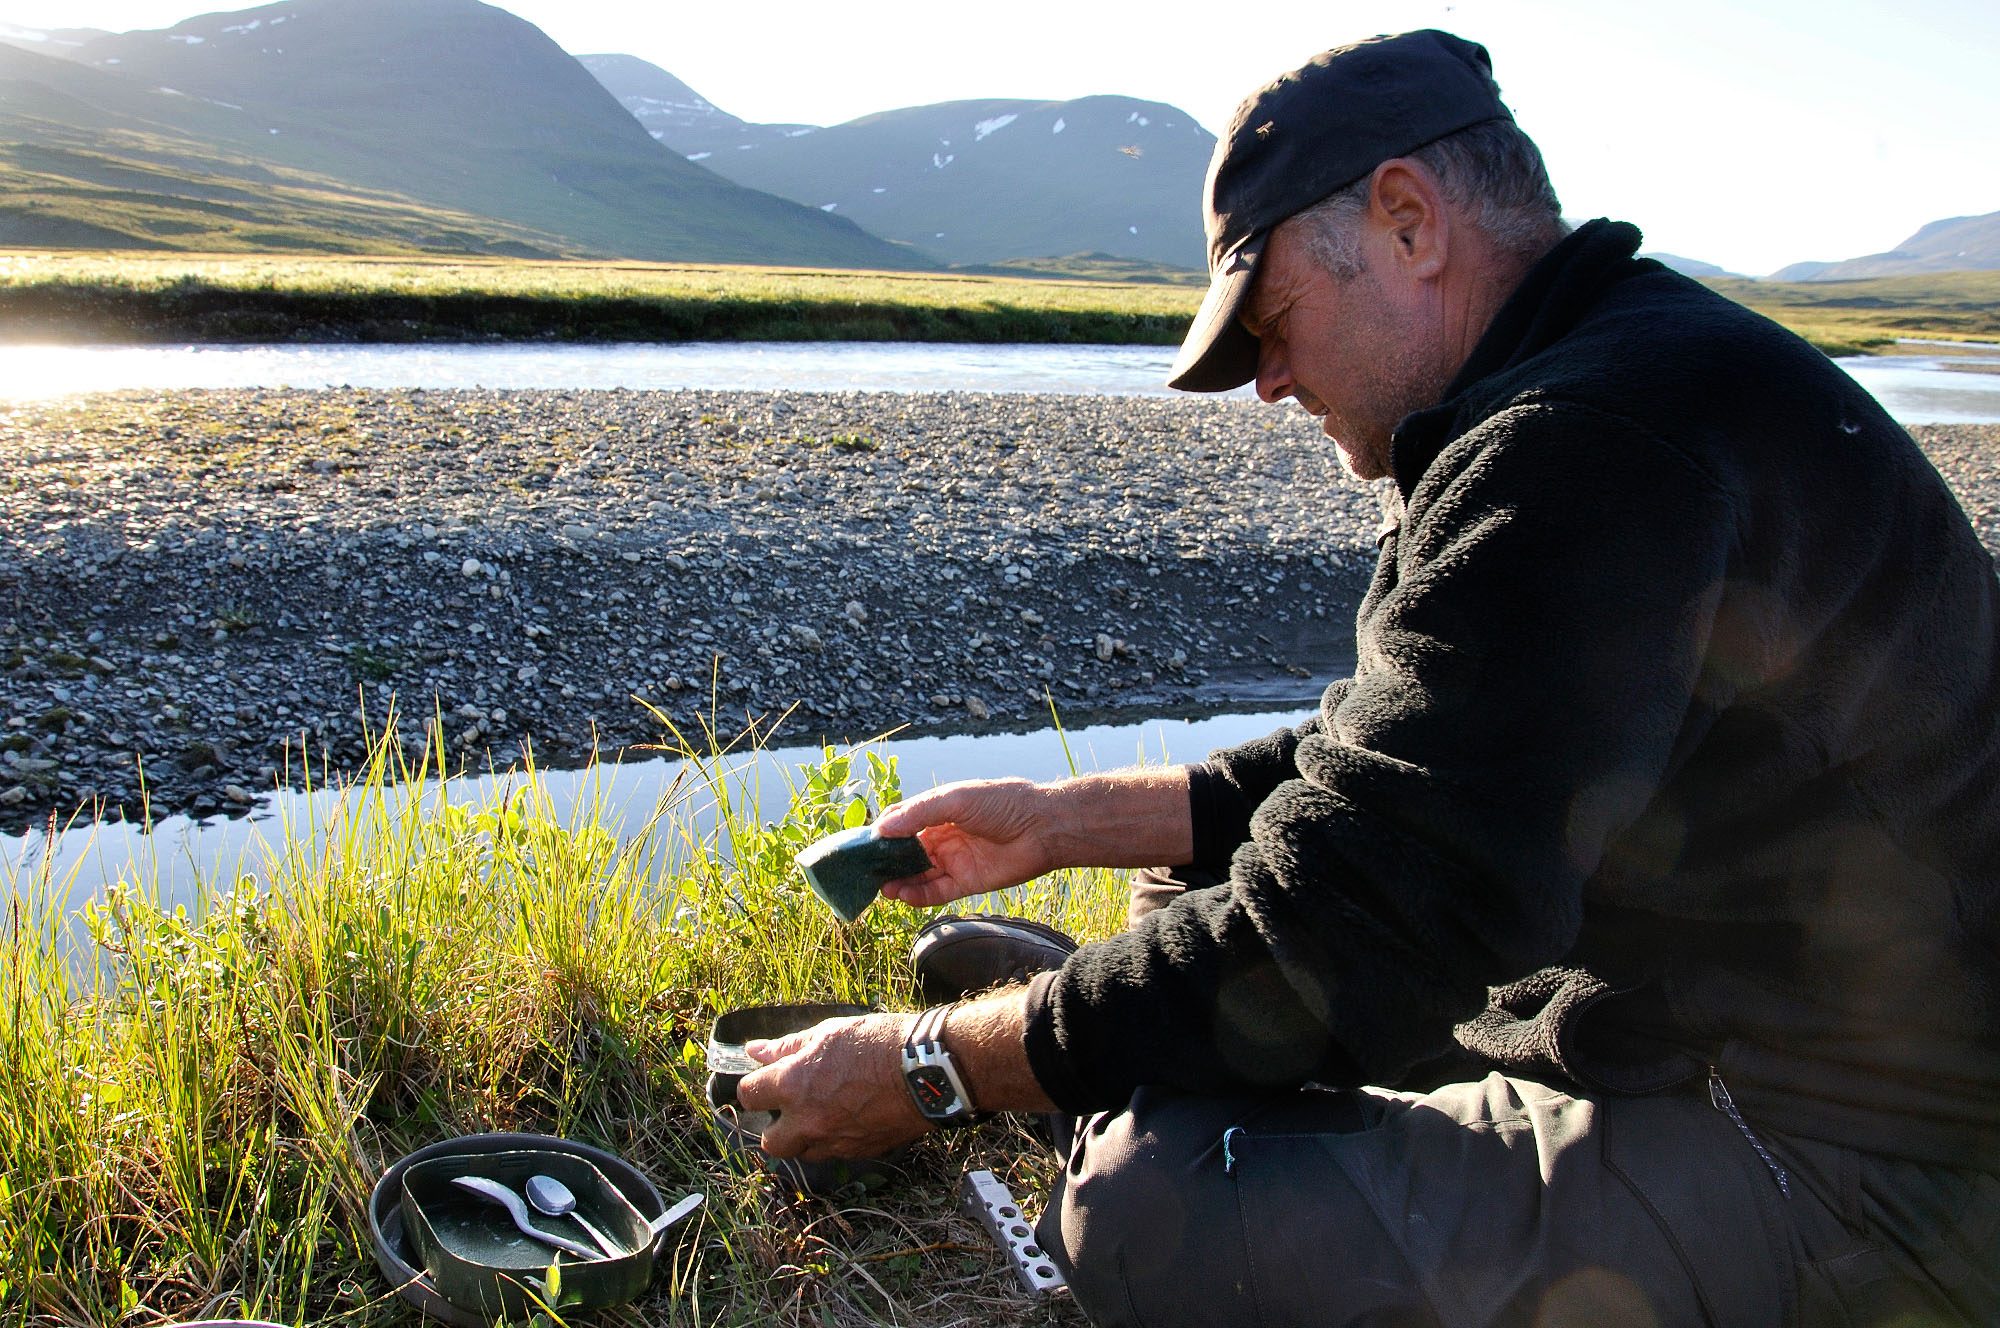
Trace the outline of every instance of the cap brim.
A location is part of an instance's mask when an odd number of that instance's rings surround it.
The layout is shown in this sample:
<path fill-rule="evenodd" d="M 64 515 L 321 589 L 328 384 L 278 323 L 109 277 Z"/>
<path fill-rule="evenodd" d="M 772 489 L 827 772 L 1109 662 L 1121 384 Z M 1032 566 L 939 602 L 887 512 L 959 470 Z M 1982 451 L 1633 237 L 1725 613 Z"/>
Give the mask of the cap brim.
<path fill-rule="evenodd" d="M 1250 294 L 1265 237 L 1258 234 L 1241 244 L 1216 274 L 1184 340 L 1166 382 L 1174 389 L 1195 392 L 1222 392 L 1241 386 L 1256 378 L 1259 343 L 1242 325 L 1239 316 Z"/>

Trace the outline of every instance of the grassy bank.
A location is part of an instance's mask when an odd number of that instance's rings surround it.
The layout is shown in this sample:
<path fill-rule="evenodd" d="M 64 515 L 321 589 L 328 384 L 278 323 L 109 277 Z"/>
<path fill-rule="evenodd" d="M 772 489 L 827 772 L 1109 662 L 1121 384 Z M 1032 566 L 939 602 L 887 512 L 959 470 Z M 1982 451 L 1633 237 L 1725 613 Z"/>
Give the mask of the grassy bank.
<path fill-rule="evenodd" d="M 1068 280 L 970 273 L 861 273 L 749 267 L 613 263 L 45 253 L 0 254 L 0 336 L 15 341 L 561 340 L 877 340 L 1173 344 L 1181 337 L 1200 299 L 1201 289 L 1152 281 Z"/>
<path fill-rule="evenodd" d="M 1902 338 L 2000 341 L 2000 271 L 1968 271 L 1861 280 L 1783 283 L 1731 278 L 1706 280 L 1705 285 L 1789 327 L 1830 355 L 1869 353 Z"/>
<path fill-rule="evenodd" d="M 1175 344 L 1183 335 L 1204 291 L 1200 276 L 1088 254 L 942 273 L 846 272 L 792 268 L 614 262 L 219 254 L 206 255 L 18 251 L 0 256 L 0 341 L 172 342 L 497 340 L 618 341 L 747 340 L 866 340 Z M 2000 340 L 2000 270 L 1812 284 L 1713 279 L 1705 284 L 1791 328 L 1831 355 L 1870 353 L 1901 337 Z"/>
<path fill-rule="evenodd" d="M 974 1227 L 950 1216 L 955 1178 L 965 1165 L 991 1166 L 1024 1195 L 1046 1184 L 1036 1148 L 1004 1123 L 918 1145 L 903 1186 L 834 1200 L 802 1198 L 717 1153 L 704 1122 L 700 1044 L 715 1012 L 741 1004 L 810 997 L 910 1006 L 906 951 L 922 916 L 884 904 L 844 927 L 799 882 L 790 859 L 809 840 L 900 796 L 893 763 L 834 753 L 797 775 L 784 818 L 763 823 L 711 741 L 655 809 L 652 834 L 621 845 L 598 806 L 559 818 L 532 773 L 479 805 L 454 805 L 383 745 L 344 814 L 325 828 L 291 827 L 267 880 L 209 883 L 216 891 L 191 915 L 165 909 L 146 882 L 124 882 L 81 921 L 60 915 L 63 881 L 19 881 L 0 938 L 0 1321 L 87 1326 L 220 1316 L 363 1325 L 416 1322 L 375 1270 L 363 1206 L 387 1163 L 426 1142 L 487 1129 L 547 1131 L 613 1149 L 646 1171 L 668 1198 L 700 1188 L 710 1199 L 646 1300 L 603 1321 L 656 1324 L 1049 1322 L 1073 1315 L 1027 1301 Z M 1110 874 L 1092 872 L 1015 891 L 1007 906 L 1088 936 L 1115 927 L 1123 892 Z M 65 957 L 82 926 L 83 962 Z"/>

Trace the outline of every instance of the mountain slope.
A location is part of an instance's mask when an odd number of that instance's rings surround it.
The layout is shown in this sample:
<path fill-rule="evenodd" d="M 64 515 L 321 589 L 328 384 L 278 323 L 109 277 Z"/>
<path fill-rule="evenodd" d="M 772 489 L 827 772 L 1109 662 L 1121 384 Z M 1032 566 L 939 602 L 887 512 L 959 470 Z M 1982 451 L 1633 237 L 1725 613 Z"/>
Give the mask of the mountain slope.
<path fill-rule="evenodd" d="M 710 152 L 719 146 L 734 148 L 740 144 L 775 141 L 815 127 L 800 125 L 753 124 L 720 109 L 671 73 L 638 57 L 618 53 L 577 56 L 578 62 L 598 80 L 652 136 L 683 155 Z"/>
<path fill-rule="evenodd" d="M 0 21 L 0 44 L 48 55 L 64 56 L 78 50 L 89 41 L 110 34 L 98 29 L 42 29 L 28 28 Z"/>
<path fill-rule="evenodd" d="M 227 252 L 273 249 L 393 253 L 429 250 L 552 257 L 566 247 L 561 238 L 266 163 L 256 155 L 263 146 L 242 113 L 58 59 L 0 46 L 0 245 L 94 248 L 181 248 Z"/>
<path fill-rule="evenodd" d="M 1891 251 L 1833 263 L 1799 263 L 1772 274 L 1771 280 L 1822 281 L 1901 276 L 1950 271 L 1973 271 L 2000 268 L 2000 211 L 1976 216 L 1950 218 L 1928 223 Z"/>
<path fill-rule="evenodd" d="M 288 0 L 238 13 L 200 15 L 165 31 L 105 35 L 86 40 L 69 58 L 178 104 L 165 117 L 182 136 L 248 152 L 269 164 L 548 236 L 584 251 L 637 258 L 814 264 L 841 267 L 909 267 L 919 260 L 842 219 L 742 187 L 686 161 L 653 141 L 586 71 L 531 24 L 476 0 Z"/>
<path fill-rule="evenodd" d="M 1186 113 L 1165 104 L 1109 95 L 1057 102 L 1013 100 L 960 101 L 888 111 L 831 127 L 757 125 L 721 111 L 664 70 L 628 56 L 585 56 L 582 61 L 656 137 L 732 180 L 846 217 L 876 234 L 922 248 L 958 264 L 1092 251 L 1197 269 L 1206 265 L 1198 201 L 1214 138 Z"/>

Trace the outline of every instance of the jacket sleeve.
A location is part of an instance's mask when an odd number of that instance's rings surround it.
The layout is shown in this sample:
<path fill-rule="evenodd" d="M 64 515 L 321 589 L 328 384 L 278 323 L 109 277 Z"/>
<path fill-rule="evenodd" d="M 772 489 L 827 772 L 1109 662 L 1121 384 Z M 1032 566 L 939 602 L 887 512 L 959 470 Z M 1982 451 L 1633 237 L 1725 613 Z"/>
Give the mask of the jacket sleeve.
<path fill-rule="evenodd" d="M 1298 777 L 1295 755 L 1300 739 L 1325 732 L 1325 716 L 1332 714 L 1352 683 L 1349 679 L 1332 684 L 1321 699 L 1320 712 L 1295 728 L 1281 728 L 1264 737 L 1210 753 L 1206 763 L 1189 767 L 1190 807 L 1194 839 L 1193 864 L 1218 871 L 1226 870 L 1233 851 L 1249 838 L 1250 818 L 1258 806 L 1282 783 Z"/>
<path fill-rule="evenodd" d="M 1292 771 L 1259 800 L 1225 886 L 1189 893 L 1129 931 L 1084 949 L 1031 990 L 1027 1043 L 1031 1065 L 1060 1106 L 1081 1112 L 1118 1106 L 1142 1083 L 1217 1093 L 1315 1082 L 1386 1083 L 1449 1046 L 1452 1027 L 1482 1008 L 1487 991 L 1562 958 L 1579 933 L 1583 887 L 1613 833 L 1636 817 L 1711 710 L 1700 695 L 1703 654 L 1737 541 L 1738 512 L 1726 488 L 1681 451 L 1619 419 L 1580 407 L 1540 404 L 1507 410 L 1450 444 L 1419 481 L 1360 618 L 1357 674 L 1315 731 L 1270 740 L 1267 757 L 1235 760 L 1245 797 L 1260 791 L 1288 744 Z"/>

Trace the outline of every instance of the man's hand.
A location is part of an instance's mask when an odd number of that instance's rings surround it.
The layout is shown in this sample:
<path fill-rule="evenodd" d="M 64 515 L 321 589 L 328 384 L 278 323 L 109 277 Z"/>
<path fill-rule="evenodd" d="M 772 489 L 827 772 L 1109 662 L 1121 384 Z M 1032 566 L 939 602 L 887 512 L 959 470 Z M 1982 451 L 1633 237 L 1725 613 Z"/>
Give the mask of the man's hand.
<path fill-rule="evenodd" d="M 901 1072 L 900 1051 L 914 1017 L 906 1014 L 878 1014 L 825 1021 L 810 1029 L 778 1039 L 751 1041 L 744 1050 L 764 1067 L 742 1078 L 737 1087 L 737 1103 L 745 1111 L 778 1111 L 779 1117 L 763 1136 L 762 1149 L 773 1158 L 797 1157 L 807 1161 L 880 1156 L 923 1135 L 932 1127 L 917 1110 Z"/>
<path fill-rule="evenodd" d="M 1053 861 L 1048 841 L 1055 791 L 1021 778 L 956 782 L 916 796 L 885 811 L 875 826 L 883 837 L 918 836 L 933 864 L 932 871 L 884 885 L 883 894 L 920 907 L 934 907 L 968 896 L 1024 883 L 1062 864 Z"/>
<path fill-rule="evenodd" d="M 892 837 L 919 836 L 934 866 L 928 873 L 888 883 L 881 893 L 919 907 L 933 907 L 972 895 L 1013 886 L 1063 867 L 1138 867 L 1185 863 L 1192 851 L 1192 823 L 1185 767 L 1094 774 L 1044 785 L 1021 779 L 981 780 L 948 784 L 887 809 L 875 824 L 879 834 Z"/>

